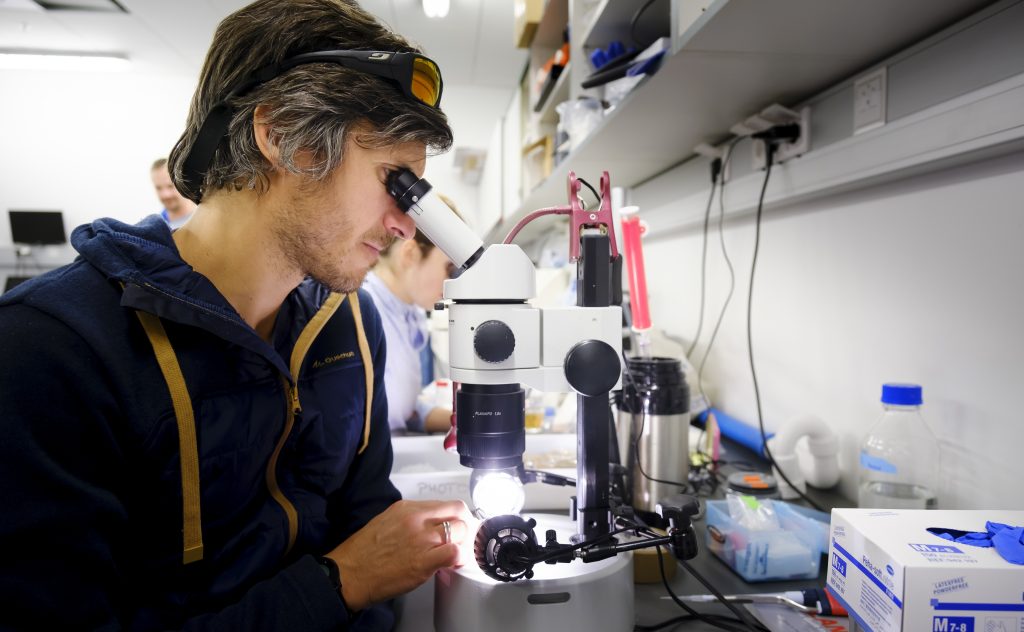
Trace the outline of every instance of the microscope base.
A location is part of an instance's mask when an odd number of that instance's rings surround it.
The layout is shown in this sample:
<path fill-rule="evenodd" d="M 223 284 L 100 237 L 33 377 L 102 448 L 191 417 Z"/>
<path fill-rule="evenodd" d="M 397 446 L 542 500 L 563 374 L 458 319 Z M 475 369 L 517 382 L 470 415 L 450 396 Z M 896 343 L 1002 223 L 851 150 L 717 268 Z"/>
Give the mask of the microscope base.
<path fill-rule="evenodd" d="M 506 583 L 495 581 L 474 566 L 441 571 L 435 576 L 434 597 L 434 627 L 437 632 L 456 632 L 548 630 L 591 632 L 595 630 L 621 631 L 626 632 L 634 629 L 634 589 L 632 556 L 629 552 L 604 560 L 588 564 L 578 560 L 553 565 L 539 564 L 534 567 L 534 579 Z M 567 542 L 577 527 L 568 517 L 549 515 L 532 515 L 538 521 L 536 532 L 541 536 L 548 529 L 555 529 L 561 542 Z"/>

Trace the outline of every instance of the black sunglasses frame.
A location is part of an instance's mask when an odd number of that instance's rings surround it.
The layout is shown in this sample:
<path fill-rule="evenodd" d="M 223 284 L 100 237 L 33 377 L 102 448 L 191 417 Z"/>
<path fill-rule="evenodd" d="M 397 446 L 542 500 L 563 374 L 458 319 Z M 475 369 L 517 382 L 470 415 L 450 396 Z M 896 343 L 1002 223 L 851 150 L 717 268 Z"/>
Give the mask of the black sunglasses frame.
<path fill-rule="evenodd" d="M 232 99 L 244 95 L 257 86 L 270 80 L 297 66 L 312 63 L 335 63 L 350 69 L 381 77 L 397 85 L 404 95 L 428 106 L 438 108 L 443 90 L 443 83 L 439 66 L 432 60 L 418 53 L 382 51 L 327 50 L 300 54 L 261 68 L 242 81 L 223 99 L 212 108 L 204 120 L 190 151 L 182 164 L 184 181 L 191 191 L 198 192 L 220 140 L 226 135 L 234 109 L 227 103 Z M 416 96 L 412 90 L 415 63 L 418 59 L 426 61 L 437 70 L 437 94 L 434 103 L 429 103 Z"/>

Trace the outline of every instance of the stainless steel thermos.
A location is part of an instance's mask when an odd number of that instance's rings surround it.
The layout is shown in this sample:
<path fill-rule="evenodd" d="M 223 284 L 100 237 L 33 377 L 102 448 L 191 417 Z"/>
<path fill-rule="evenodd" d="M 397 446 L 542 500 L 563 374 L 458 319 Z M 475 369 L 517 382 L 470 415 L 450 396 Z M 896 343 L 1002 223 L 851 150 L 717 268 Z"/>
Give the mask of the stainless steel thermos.
<path fill-rule="evenodd" d="M 679 360 L 661 357 L 636 357 L 627 359 L 622 389 L 617 396 L 618 417 L 616 428 L 620 460 L 627 469 L 627 502 L 639 510 L 653 513 L 659 500 L 680 492 L 680 487 L 672 483 L 687 484 L 688 469 L 689 390 Z"/>

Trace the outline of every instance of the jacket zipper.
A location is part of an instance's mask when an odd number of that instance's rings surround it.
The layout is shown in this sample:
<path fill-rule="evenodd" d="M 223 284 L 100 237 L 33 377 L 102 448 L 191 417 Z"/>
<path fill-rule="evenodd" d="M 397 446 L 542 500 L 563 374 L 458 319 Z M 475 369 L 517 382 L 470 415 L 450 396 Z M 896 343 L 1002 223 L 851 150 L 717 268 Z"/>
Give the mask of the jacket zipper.
<path fill-rule="evenodd" d="M 294 425 L 296 416 L 301 412 L 298 395 L 297 380 L 294 387 L 283 375 L 282 380 L 286 401 L 286 418 L 284 428 L 268 463 L 266 474 L 266 483 L 272 498 L 278 503 L 285 512 L 288 523 L 288 537 L 284 556 L 289 553 L 294 545 L 297 537 L 299 520 L 297 510 L 280 488 L 277 478 L 276 470 L 279 457 Z"/>
<path fill-rule="evenodd" d="M 288 521 L 288 538 L 284 556 L 288 555 L 296 542 L 299 524 L 299 517 L 296 508 L 280 488 L 276 472 L 279 457 L 295 423 L 296 416 L 301 413 L 298 389 L 300 369 L 307 353 L 316 337 L 344 299 L 345 295 L 332 293 L 313 317 L 300 334 L 295 343 L 290 360 L 291 381 L 283 374 L 281 378 L 286 400 L 286 419 L 284 428 L 269 461 L 266 474 L 266 482 L 272 498 L 283 508 Z"/>

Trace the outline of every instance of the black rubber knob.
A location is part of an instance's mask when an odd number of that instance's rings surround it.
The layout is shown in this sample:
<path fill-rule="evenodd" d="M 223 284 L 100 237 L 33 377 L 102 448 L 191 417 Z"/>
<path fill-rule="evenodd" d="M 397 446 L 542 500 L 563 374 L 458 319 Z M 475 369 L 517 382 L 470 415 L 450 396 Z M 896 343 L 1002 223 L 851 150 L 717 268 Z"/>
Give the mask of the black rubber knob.
<path fill-rule="evenodd" d="M 474 348 L 477 356 L 488 363 L 499 363 L 508 359 L 512 354 L 515 348 L 515 338 L 513 332 L 503 321 L 489 320 L 479 325 L 476 329 L 474 336 Z"/>
<path fill-rule="evenodd" d="M 564 364 L 565 374 L 568 382 L 578 393 L 588 396 L 595 396 L 608 393 L 618 381 L 621 368 L 618 354 L 610 345 L 600 340 L 585 340 L 574 346 L 567 355 Z"/>

